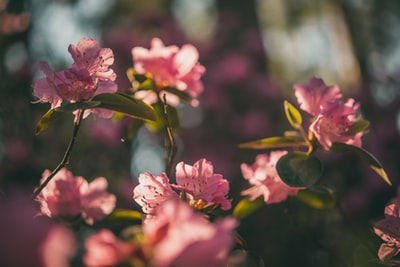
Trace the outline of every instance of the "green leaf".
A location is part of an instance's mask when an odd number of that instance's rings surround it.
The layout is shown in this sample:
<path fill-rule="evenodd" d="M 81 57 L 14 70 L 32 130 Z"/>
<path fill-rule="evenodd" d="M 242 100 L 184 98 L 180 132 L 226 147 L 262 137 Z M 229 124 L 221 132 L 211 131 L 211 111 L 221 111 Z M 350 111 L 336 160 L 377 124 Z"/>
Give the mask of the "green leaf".
<path fill-rule="evenodd" d="M 164 90 L 173 94 L 177 96 L 184 101 L 190 103 L 192 99 L 191 95 L 184 91 L 178 90 L 179 89 L 172 87 L 168 87 L 168 86 L 163 88 Z"/>
<path fill-rule="evenodd" d="M 166 129 L 164 117 L 164 104 L 161 102 L 157 102 L 159 103 L 154 104 L 154 109 L 158 120 L 149 122 L 146 123 L 149 129 L 153 131 L 158 133 L 165 134 L 165 129 Z M 180 126 L 178 114 L 176 108 L 169 106 L 167 106 L 167 110 L 168 118 L 170 125 L 173 131 L 176 131 Z"/>
<path fill-rule="evenodd" d="M 293 128 L 298 129 L 302 128 L 301 127 L 302 121 L 302 117 L 299 111 L 291 104 L 287 101 L 285 99 L 284 104 L 284 108 L 287 119 Z"/>
<path fill-rule="evenodd" d="M 347 144 L 343 143 L 333 143 L 330 149 L 330 151 L 336 152 L 351 151 L 355 153 L 363 159 L 366 160 L 372 170 L 376 172 L 387 184 L 392 185 L 391 181 L 386 172 L 381 164 L 371 153 L 367 151 L 362 148 Z"/>
<path fill-rule="evenodd" d="M 135 99 L 127 94 L 119 93 L 103 93 L 93 97 L 92 101 L 97 101 L 102 102 L 96 108 L 103 108 L 123 113 L 129 116 L 140 119 L 144 120 L 155 121 L 156 119 L 156 115 L 153 108 L 149 105 L 142 101 L 143 100 Z"/>
<path fill-rule="evenodd" d="M 292 147 L 307 146 L 307 143 L 302 140 L 304 139 L 297 137 L 282 137 L 276 136 L 278 137 L 271 137 L 258 140 L 244 143 L 238 145 L 239 148 L 258 149 L 266 149 L 275 148 L 288 147 Z"/>
<path fill-rule="evenodd" d="M 81 102 L 69 103 L 64 103 L 59 107 L 56 108 L 57 111 L 70 112 L 72 112 L 78 109 L 89 109 L 97 107 L 102 103 L 99 101 L 79 101 Z"/>
<path fill-rule="evenodd" d="M 366 131 L 368 128 L 370 124 L 370 122 L 366 120 L 361 119 L 357 121 L 353 123 L 353 124 L 350 128 L 346 134 L 351 136 L 356 134 L 360 132 Z"/>
<path fill-rule="evenodd" d="M 241 200 L 235 207 L 233 213 L 233 215 L 237 218 L 242 219 L 247 217 L 265 204 L 262 196 L 252 201 L 246 198 Z"/>
<path fill-rule="evenodd" d="M 132 86 L 135 91 L 140 90 L 153 90 L 154 88 L 154 83 L 151 75 L 149 74 L 138 74 L 134 68 L 129 68 L 127 71 L 127 76 L 128 78 L 131 82 Z"/>
<path fill-rule="evenodd" d="M 322 164 L 319 159 L 313 156 L 309 156 L 304 152 L 297 151 L 286 154 L 279 159 L 276 166 L 277 171 L 283 182 L 290 186 L 295 187 L 308 187 L 316 183 L 320 178 L 322 174 L 323 169 Z"/>
<path fill-rule="evenodd" d="M 122 209 L 116 209 L 104 219 L 106 223 L 107 222 L 120 222 L 133 221 L 137 221 L 141 220 L 143 215 L 139 212 L 134 210 Z"/>
<path fill-rule="evenodd" d="M 58 111 L 55 109 L 51 109 L 45 113 L 42 117 L 37 124 L 35 133 L 36 135 L 40 135 L 42 133 L 46 130 L 52 125 L 60 119 L 66 113 L 59 111 Z"/>
<path fill-rule="evenodd" d="M 298 131 L 285 131 L 284 133 L 284 137 L 298 140 L 303 140 L 302 134 Z"/>
<path fill-rule="evenodd" d="M 332 208 L 335 206 L 336 202 L 336 197 L 334 193 L 331 189 L 324 187 L 320 187 L 312 186 L 312 187 L 302 190 L 298 191 L 296 195 L 297 198 L 303 202 L 314 208 L 319 209 L 327 209 Z"/>

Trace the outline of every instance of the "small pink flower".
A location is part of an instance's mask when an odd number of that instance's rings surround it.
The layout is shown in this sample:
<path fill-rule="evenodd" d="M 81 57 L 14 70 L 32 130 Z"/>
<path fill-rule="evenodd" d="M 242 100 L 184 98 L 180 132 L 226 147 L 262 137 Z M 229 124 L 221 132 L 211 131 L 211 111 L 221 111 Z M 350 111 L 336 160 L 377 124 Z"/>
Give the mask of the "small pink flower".
<path fill-rule="evenodd" d="M 167 200 L 171 198 L 179 198 L 176 192 L 172 190 L 171 186 L 169 183 L 169 179 L 165 173 L 161 173 L 159 177 L 146 172 L 139 175 L 138 179 L 139 183 L 134 189 L 133 194 L 133 198 L 142 208 L 143 212 L 149 214 L 153 214 L 156 207 L 157 207 Z"/>
<path fill-rule="evenodd" d="M 348 99 L 345 103 L 335 102 L 326 103 L 322 108 L 321 112 L 309 127 L 310 130 L 315 136 L 324 149 L 328 151 L 332 144 L 332 143 L 337 142 L 349 144 L 360 147 L 362 143 L 361 138 L 364 132 L 351 133 L 351 127 L 359 118 L 357 114 L 359 106 L 353 99 Z"/>
<path fill-rule="evenodd" d="M 288 196 L 296 195 L 300 188 L 290 187 L 283 182 L 276 171 L 276 164 L 281 156 L 285 155 L 288 151 L 272 151 L 269 156 L 265 154 L 259 154 L 256 158 L 254 165 L 241 164 L 242 173 L 245 179 L 249 181 L 251 187 L 241 192 L 241 195 L 249 196 L 249 199 L 253 201 L 260 196 L 263 196 L 265 203 L 269 204 L 282 202 L 288 198 Z"/>
<path fill-rule="evenodd" d="M 103 229 L 98 232 L 88 237 L 85 242 L 85 247 L 86 251 L 83 260 L 85 266 L 90 267 L 110 267 L 115 266 L 125 261 L 134 253 L 135 249 L 131 244 L 123 242 L 117 239 L 115 235 L 111 231 L 107 229 Z"/>
<path fill-rule="evenodd" d="M 399 199 L 395 199 L 393 202 L 385 207 L 385 218 L 377 222 L 374 226 L 374 231 L 384 242 L 380 247 L 378 253 L 378 257 L 383 261 L 388 260 L 397 255 L 400 251 L 400 218 Z"/>
<path fill-rule="evenodd" d="M 70 217 L 79 215 L 81 213 L 82 201 L 80 192 L 80 188 L 84 182 L 84 177 L 76 177 L 69 171 L 65 167 L 56 174 L 38 196 L 36 200 L 40 203 L 40 210 L 42 214 L 49 217 L 68 216 Z M 45 170 L 42 175 L 41 183 L 43 183 L 50 174 L 50 170 Z"/>
<path fill-rule="evenodd" d="M 193 99 L 191 104 L 195 105 L 198 103 L 196 99 L 203 91 L 203 85 L 200 79 L 206 69 L 198 62 L 199 56 L 197 49 L 193 46 L 189 44 L 183 45 L 181 49 L 176 46 L 165 46 L 159 38 L 153 38 L 151 42 L 151 48 L 147 49 L 142 47 L 134 47 L 132 50 L 132 55 L 134 63 L 134 67 L 137 72 L 141 74 L 150 73 L 153 77 L 161 98 L 165 92 L 162 87 L 167 86 L 174 87 L 179 90 L 187 92 Z M 175 98 L 174 101 L 169 101 L 167 96 L 167 102 L 176 106 L 177 102 Z M 153 96 L 150 98 L 145 98 L 145 100 L 155 100 Z M 148 103 L 153 105 L 154 102 Z"/>
<path fill-rule="evenodd" d="M 80 192 L 82 197 L 82 217 L 88 224 L 92 225 L 96 221 L 101 220 L 113 211 L 116 205 L 116 196 L 107 192 L 108 182 L 104 177 L 98 177 L 90 183 L 84 182 L 80 188 Z"/>
<path fill-rule="evenodd" d="M 188 204 L 175 199 L 166 201 L 158 208 L 154 217 L 143 225 L 143 229 L 145 237 L 153 252 L 152 262 L 153 266 L 161 267 L 174 266 L 178 267 L 189 266 L 197 267 L 204 266 L 216 267 L 225 266 L 228 254 L 233 244 L 234 238 L 233 230 L 237 225 L 237 221 L 233 218 L 223 218 L 212 224 L 199 214 L 196 214 Z"/>
<path fill-rule="evenodd" d="M 114 62 L 114 57 L 111 49 L 105 48 L 100 48 L 98 42 L 92 39 L 84 38 L 75 46 L 70 44 L 69 50 L 74 60 L 72 67 L 58 72 L 53 72 L 50 68 L 47 63 L 41 62 L 40 67 L 45 75 L 45 77 L 36 81 L 34 85 L 34 95 L 39 98 L 39 102 L 49 102 L 52 108 L 59 107 L 63 101 L 72 102 L 77 102 L 87 100 L 100 93 L 112 92 L 116 92 L 118 88 L 115 82 L 116 76 L 113 70 L 108 67 Z M 86 110 L 85 118 L 91 112 L 98 113 L 99 116 L 109 118 L 111 113 L 102 111 L 99 109 Z"/>
<path fill-rule="evenodd" d="M 329 86 L 325 85 L 324 81 L 319 78 L 314 77 L 310 79 L 308 84 L 294 84 L 295 95 L 299 104 L 301 109 L 305 111 L 314 116 L 320 113 L 321 108 L 325 103 L 330 102 L 334 102 L 342 98 L 342 94 L 339 87 L 335 85 Z"/>
<path fill-rule="evenodd" d="M 220 204 L 222 210 L 229 210 L 231 207 L 231 202 L 227 199 L 227 195 L 229 192 L 229 182 L 220 174 L 215 174 L 212 163 L 204 159 L 200 159 L 192 166 L 188 165 L 183 162 L 178 163 L 176 167 L 176 180 L 179 187 L 186 191 L 187 196 L 191 200 L 202 200 L 207 202 L 206 207 L 215 204 Z"/>
<path fill-rule="evenodd" d="M 49 217 L 74 217 L 80 215 L 88 224 L 92 224 L 96 221 L 103 219 L 107 215 L 111 213 L 115 207 L 116 201 L 116 197 L 112 194 L 106 192 L 107 184 L 108 186 L 106 179 L 102 177 L 97 178 L 90 183 L 89 183 L 81 176 L 76 177 L 69 171 L 65 167 L 58 172 L 41 192 L 36 199 L 40 204 L 40 213 Z M 46 170 L 43 174 L 41 181 L 43 183 L 45 179 L 49 176 L 50 171 Z"/>

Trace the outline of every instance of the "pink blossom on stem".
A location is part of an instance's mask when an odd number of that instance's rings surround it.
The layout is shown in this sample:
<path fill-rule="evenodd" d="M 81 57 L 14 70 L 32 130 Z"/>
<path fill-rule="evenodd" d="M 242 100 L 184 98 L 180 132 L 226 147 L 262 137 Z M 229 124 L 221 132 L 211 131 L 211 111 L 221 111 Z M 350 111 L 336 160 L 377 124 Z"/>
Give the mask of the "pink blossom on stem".
<path fill-rule="evenodd" d="M 70 217 L 76 216 L 81 213 L 82 201 L 80 192 L 80 188 L 84 182 L 84 177 L 76 177 L 69 171 L 65 167 L 58 172 L 41 192 L 36 199 L 40 204 L 40 210 L 42 214 L 51 217 L 65 216 Z M 50 174 L 50 170 L 45 170 L 42 175 L 41 183 L 43 183 Z"/>
<path fill-rule="evenodd" d="M 151 42 L 151 47 L 148 49 L 141 47 L 134 47 L 132 50 L 132 55 L 135 69 L 138 73 L 143 74 L 150 73 L 155 81 L 157 87 L 157 91 L 162 99 L 164 92 L 162 88 L 166 86 L 173 87 L 181 91 L 185 91 L 193 98 L 192 105 L 196 105 L 199 103 L 196 99 L 203 91 L 203 85 L 200 79 L 206 69 L 198 62 L 199 56 L 198 50 L 193 45 L 187 44 L 183 45 L 180 49 L 176 46 L 165 46 L 163 42 L 158 38 L 153 38 Z M 154 104 L 156 99 L 152 93 L 143 100 L 153 101 L 148 104 Z M 168 103 L 171 105 L 176 105 L 180 102 L 175 98 L 171 102 L 167 96 Z"/>
<path fill-rule="evenodd" d="M 108 229 L 103 229 L 98 232 L 88 237 L 85 241 L 85 254 L 83 257 L 83 261 L 86 267 L 109 267 L 116 266 L 121 263 L 125 261 L 134 254 L 135 250 L 134 246 L 128 243 L 118 240 L 116 236 Z"/>
<path fill-rule="evenodd" d="M 93 224 L 94 222 L 102 219 L 107 215 L 111 213 L 115 207 L 116 203 L 116 196 L 105 191 L 108 185 L 107 180 L 103 177 L 99 177 L 88 183 L 83 177 L 79 176 L 75 177 L 72 173 L 65 168 L 63 168 L 58 172 L 41 192 L 36 199 L 40 204 L 40 213 L 49 217 L 64 217 L 69 218 L 81 215 L 87 224 Z M 43 174 L 41 181 L 43 183 L 50 174 L 50 170 L 46 170 Z"/>
<path fill-rule="evenodd" d="M 188 165 L 183 162 L 178 163 L 176 167 L 176 179 L 177 183 L 186 193 L 187 197 L 191 200 L 202 200 L 206 202 L 205 207 L 216 204 L 221 205 L 221 209 L 228 210 L 231 208 L 231 202 L 227 199 L 227 195 L 229 192 L 229 182 L 220 174 L 214 173 L 213 164 L 205 159 L 200 159 L 192 166 Z"/>
<path fill-rule="evenodd" d="M 320 113 L 321 108 L 325 103 L 330 102 L 334 102 L 342 98 L 342 94 L 340 88 L 336 85 L 327 86 L 322 79 L 314 77 L 306 84 L 294 84 L 295 95 L 299 104 L 301 109 L 305 111 L 314 116 Z"/>
<path fill-rule="evenodd" d="M 324 149 L 328 151 L 332 144 L 332 143 L 337 142 L 344 143 L 356 146 L 361 147 L 362 143 L 361 138 L 364 132 L 352 133 L 351 127 L 359 118 L 357 114 L 359 106 L 359 103 L 355 103 L 354 99 L 349 99 L 344 103 L 338 102 L 331 102 L 327 103 L 323 106 L 320 114 L 318 115 L 310 126 L 309 129 L 317 139 Z"/>
<path fill-rule="evenodd" d="M 256 156 L 256 159 L 253 165 L 241 164 L 241 170 L 244 178 L 250 182 L 251 187 L 241 192 L 241 195 L 249 196 L 252 201 L 263 195 L 265 203 L 269 204 L 282 202 L 290 196 L 296 195 L 300 188 L 290 187 L 283 182 L 276 171 L 276 164 L 281 156 L 285 155 L 288 151 L 272 151 L 269 156 L 265 154 L 260 154 Z"/>
<path fill-rule="evenodd" d="M 177 193 L 172 189 L 170 184 L 169 179 L 165 173 L 161 173 L 159 177 L 152 174 L 146 172 L 139 175 L 138 179 L 139 183 L 133 190 L 133 198 L 142 208 L 143 212 L 149 214 L 153 214 L 156 207 L 157 207 L 167 200 L 171 198 L 178 198 Z"/>
<path fill-rule="evenodd" d="M 397 255 L 400 251 L 400 208 L 399 210 L 400 200 L 398 196 L 389 204 L 385 208 L 385 218 L 375 223 L 374 227 L 374 231 L 384 242 L 380 247 L 378 253 L 378 257 L 383 261 L 388 260 Z"/>
<path fill-rule="evenodd" d="M 230 217 L 218 220 L 214 223 L 211 223 L 199 214 L 195 213 L 191 207 L 186 203 L 175 199 L 166 201 L 158 208 L 154 217 L 143 225 L 143 229 L 147 243 L 149 244 L 153 251 L 152 266 L 163 267 L 171 266 L 180 267 L 186 266 L 201 267 L 205 266 L 214 267 L 219 267 L 226 266 L 226 262 L 228 254 L 233 244 L 234 238 L 234 229 L 237 225 L 237 221 Z"/>
<path fill-rule="evenodd" d="M 59 107 L 63 101 L 72 102 L 77 102 L 90 99 L 95 95 L 108 92 L 116 92 L 118 88 L 115 82 L 116 75 L 110 67 L 114 60 L 113 52 L 108 48 L 100 48 L 97 41 L 89 38 L 84 38 L 79 41 L 78 46 L 70 45 L 69 50 L 74 60 L 72 67 L 58 72 L 53 72 L 46 62 L 41 62 L 40 67 L 46 77 L 37 80 L 34 85 L 34 95 L 39 98 L 39 102 L 49 102 L 52 108 Z M 109 118 L 111 114 L 108 110 L 107 112 L 101 109 L 91 109 L 86 111 L 85 117 L 92 112 L 98 113 L 99 116 Z"/>

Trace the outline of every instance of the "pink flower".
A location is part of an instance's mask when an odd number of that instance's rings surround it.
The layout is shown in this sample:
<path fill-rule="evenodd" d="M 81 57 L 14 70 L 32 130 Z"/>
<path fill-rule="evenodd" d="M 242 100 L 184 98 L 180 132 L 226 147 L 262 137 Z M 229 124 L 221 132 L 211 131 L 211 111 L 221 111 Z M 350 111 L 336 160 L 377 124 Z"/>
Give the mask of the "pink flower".
<path fill-rule="evenodd" d="M 65 167 L 58 172 L 42 191 L 38 196 L 36 200 L 40 202 L 40 210 L 42 214 L 51 217 L 65 216 L 72 217 L 79 215 L 81 212 L 82 202 L 81 197 L 80 188 L 84 182 L 84 177 L 76 177 L 69 171 Z M 45 170 L 42 175 L 41 184 L 52 173 L 48 170 Z"/>
<path fill-rule="evenodd" d="M 102 219 L 113 211 L 116 205 L 116 196 L 107 192 L 108 182 L 104 177 L 99 177 L 95 179 L 90 183 L 86 183 L 86 179 L 80 188 L 81 197 L 82 199 L 82 217 L 88 224 L 92 225 L 96 221 L 102 220 Z"/>
<path fill-rule="evenodd" d="M 156 207 L 157 207 L 167 200 L 171 198 L 178 198 L 177 193 L 173 191 L 169 183 L 169 179 L 165 173 L 161 173 L 159 177 L 146 172 L 139 175 L 138 179 L 139 183 L 134 189 L 133 194 L 133 198 L 142 208 L 143 212 L 149 214 L 153 214 Z"/>
<path fill-rule="evenodd" d="M 349 144 L 356 146 L 361 147 L 361 137 L 364 132 L 352 133 L 351 131 L 351 127 L 359 118 L 357 114 L 359 106 L 359 104 L 355 103 L 353 99 L 348 99 L 345 103 L 335 102 L 326 103 L 322 108 L 321 113 L 316 118 L 310 126 L 309 129 L 315 136 L 324 149 L 328 151 L 332 144 L 332 143 L 337 142 Z"/>
<path fill-rule="evenodd" d="M 117 86 L 115 82 L 116 76 L 113 70 L 109 68 L 114 60 L 113 52 L 107 48 L 100 48 L 98 42 L 92 39 L 84 38 L 79 41 L 78 46 L 70 45 L 69 50 L 74 60 L 72 67 L 65 70 L 54 72 L 51 70 L 47 63 L 41 62 L 40 67 L 46 77 L 36 81 L 34 85 L 34 95 L 39 98 L 39 102 L 49 102 L 52 108 L 59 107 L 63 101 L 72 102 L 77 102 L 87 100 L 100 93 L 113 92 L 117 92 Z M 99 109 L 86 110 L 85 118 L 91 111 L 97 113 L 102 117 L 110 117 L 111 113 L 102 111 Z"/>
<path fill-rule="evenodd" d="M 383 261 L 388 260 L 397 255 L 400 251 L 400 220 L 399 199 L 395 199 L 393 202 L 385 207 L 385 218 L 377 222 L 374 226 L 374 231 L 385 243 L 381 244 L 378 253 L 378 257 Z"/>
<path fill-rule="evenodd" d="M 115 207 L 116 201 L 116 197 L 112 194 L 106 192 L 107 182 L 104 177 L 98 177 L 89 183 L 81 176 L 76 177 L 69 171 L 65 167 L 58 172 L 41 192 L 36 199 L 40 204 L 40 213 L 49 217 L 74 217 L 80 215 L 88 224 L 92 224 L 96 221 L 103 219 L 107 215 L 111 213 Z M 42 176 L 41 183 L 50 175 L 50 170 L 45 170 Z"/>
<path fill-rule="evenodd" d="M 157 87 L 157 90 L 162 98 L 164 93 L 166 92 L 161 89 L 165 86 L 173 87 L 181 91 L 185 91 L 193 98 L 192 105 L 196 105 L 199 103 L 196 99 L 203 91 L 203 85 L 200 79 L 206 69 L 198 62 L 199 56 L 197 49 L 193 46 L 189 44 L 184 44 L 180 50 L 177 46 L 165 46 L 159 38 L 153 38 L 151 42 L 151 48 L 147 49 L 142 47 L 134 47 L 132 50 L 132 54 L 134 63 L 134 67 L 137 72 L 141 74 L 149 73 L 152 75 Z M 154 94 L 150 94 L 143 100 L 152 101 L 149 104 L 155 103 Z M 177 99 L 169 100 L 170 97 L 167 96 L 167 102 L 172 105 L 172 103 L 177 106 Z"/>
<path fill-rule="evenodd" d="M 40 249 L 41 253 L 43 257 L 44 266 L 51 267 L 51 266 L 68 267 L 70 266 L 70 261 L 76 253 L 76 241 L 73 233 L 70 229 L 60 225 L 56 225 L 51 228 L 46 237 L 45 241 L 41 244 Z"/>
<path fill-rule="evenodd" d="M 74 60 L 72 67 L 73 69 L 82 70 L 87 70 L 91 77 L 97 78 L 101 80 L 108 80 L 115 81 L 116 75 L 110 67 L 114 62 L 114 56 L 112 50 L 109 48 L 100 48 L 99 43 L 95 40 L 88 38 L 83 38 L 78 42 L 77 47 L 71 44 L 68 49 L 70 53 Z"/>
<path fill-rule="evenodd" d="M 178 186 L 185 190 L 187 195 L 190 200 L 202 200 L 206 202 L 205 207 L 215 204 L 220 204 L 222 210 L 229 210 L 231 207 L 231 202 L 226 198 L 229 191 L 229 182 L 220 174 L 215 174 L 212 163 L 204 159 L 200 159 L 191 166 L 181 162 L 176 165 L 176 179 Z"/>
<path fill-rule="evenodd" d="M 301 109 L 305 111 L 314 116 L 320 113 L 321 108 L 325 103 L 330 102 L 334 102 L 342 98 L 342 94 L 339 87 L 335 85 L 329 86 L 325 85 L 324 81 L 319 78 L 314 77 L 310 79 L 309 84 L 294 84 L 295 95 L 299 104 Z"/>
<path fill-rule="evenodd" d="M 90 267 L 109 267 L 114 266 L 125 261 L 134 253 L 135 249 L 131 244 L 120 241 L 115 236 L 109 229 L 103 229 L 95 234 L 88 237 L 85 241 L 85 254 L 83 260 L 85 266 Z"/>
<path fill-rule="evenodd" d="M 148 220 L 143 226 L 145 237 L 153 252 L 152 266 L 163 267 L 171 266 L 180 267 L 186 266 L 199 267 L 208 266 L 213 267 L 226 266 L 227 256 L 233 244 L 234 238 L 233 231 L 237 224 L 234 218 L 226 218 L 218 220 L 212 224 L 199 214 L 196 214 L 191 207 L 187 204 L 178 200 L 169 200 L 158 208 L 155 216 L 152 220 Z"/>
<path fill-rule="evenodd" d="M 276 170 L 276 164 L 281 156 L 285 155 L 288 151 L 272 151 L 269 156 L 265 154 L 259 154 L 256 158 L 254 165 L 241 164 L 242 173 L 245 179 L 253 186 L 241 192 L 241 195 L 249 196 L 249 200 L 254 200 L 260 196 L 263 196 L 265 203 L 269 204 L 282 202 L 288 198 L 288 196 L 296 195 L 300 188 L 294 188 L 287 185 L 280 178 Z"/>

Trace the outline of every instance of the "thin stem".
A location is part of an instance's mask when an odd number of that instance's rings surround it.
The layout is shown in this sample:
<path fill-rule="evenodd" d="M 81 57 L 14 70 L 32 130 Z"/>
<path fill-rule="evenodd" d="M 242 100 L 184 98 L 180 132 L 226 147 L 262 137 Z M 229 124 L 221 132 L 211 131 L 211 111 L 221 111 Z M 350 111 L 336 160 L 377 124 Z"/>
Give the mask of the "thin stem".
<path fill-rule="evenodd" d="M 35 199 L 47 185 L 56 174 L 64 167 L 69 163 L 70 155 L 73 147 L 75 143 L 80 126 L 80 124 L 82 120 L 84 112 L 84 109 L 80 110 L 79 111 L 78 120 L 74 123 L 74 127 L 71 139 L 66 150 L 63 158 L 56 168 L 55 168 L 42 184 L 39 185 L 36 189 L 32 195 L 32 198 Z"/>
<path fill-rule="evenodd" d="M 308 148 L 307 152 L 306 152 L 308 156 L 312 154 L 315 150 L 315 148 L 311 141 L 308 138 L 308 136 L 302 127 L 298 127 L 300 128 L 297 128 L 303 137 Z"/>
<path fill-rule="evenodd" d="M 171 126 L 169 121 L 168 114 L 168 109 L 167 111 L 168 106 L 166 98 L 166 94 L 164 94 L 163 97 L 164 112 L 163 113 L 165 123 L 165 127 L 167 135 L 167 137 L 165 141 L 166 149 L 166 172 L 168 176 L 169 178 L 172 166 L 173 160 L 175 156 L 177 149 Z"/>

